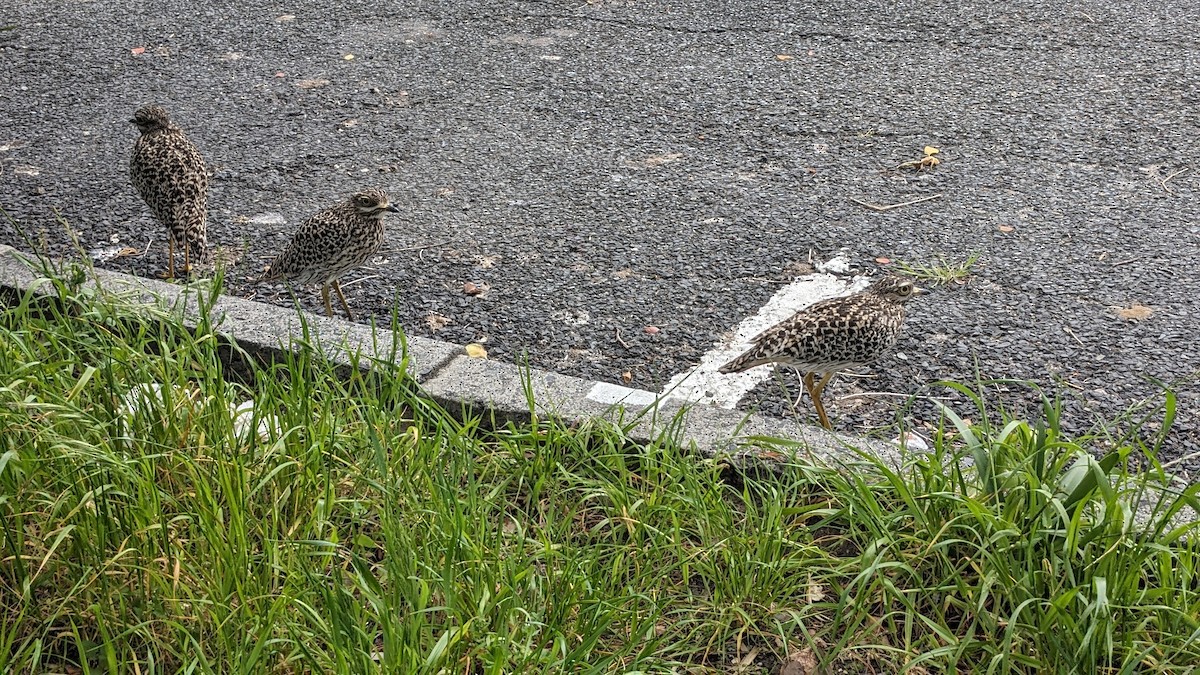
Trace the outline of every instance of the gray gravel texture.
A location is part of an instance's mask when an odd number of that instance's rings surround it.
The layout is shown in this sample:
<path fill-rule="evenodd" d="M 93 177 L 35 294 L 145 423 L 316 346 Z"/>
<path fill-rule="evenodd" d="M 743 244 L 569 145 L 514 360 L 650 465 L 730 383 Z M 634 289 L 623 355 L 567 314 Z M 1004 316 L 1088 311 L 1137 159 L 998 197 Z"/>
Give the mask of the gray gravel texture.
<path fill-rule="evenodd" d="M 931 402 L 895 396 L 852 397 L 857 392 L 945 393 L 926 386 L 940 379 L 1016 378 L 1064 396 L 1067 428 L 1084 431 L 1175 385 L 1180 404 L 1164 457 L 1200 452 L 1200 341 L 1200 160 L 1200 2 L 946 0 L 797 3 L 684 0 L 533 2 L 462 0 L 318 3 L 44 2 L 0 1 L 0 204 L 20 226 L 0 222 L 0 241 L 28 249 L 27 237 L 67 254 L 66 221 L 86 250 L 124 245 L 149 252 L 104 262 L 103 267 L 148 275 L 165 268 L 165 238 L 128 182 L 127 162 L 136 131 L 127 121 L 137 106 L 154 101 L 167 107 L 208 159 L 213 176 L 209 238 L 231 260 L 230 293 L 289 304 L 285 288 L 253 282 L 302 218 L 362 186 L 384 186 L 405 212 L 390 219 L 386 260 L 347 279 L 348 298 L 358 312 L 388 322 L 393 310 L 407 332 L 462 343 L 485 340 L 491 356 L 592 379 L 654 389 L 689 366 L 796 274 L 845 247 L 861 270 L 875 274 L 879 257 L 920 264 L 982 256 L 967 285 L 943 287 L 913 302 L 898 356 L 830 385 L 825 398 L 839 430 L 883 433 L 898 413 L 919 424 L 938 420 Z M 747 396 L 743 407 L 792 415 L 783 387 L 799 391 L 793 374 L 782 373 Z M 1013 384 L 1003 398 L 1017 413 L 1036 414 L 1036 394 Z M 920 173 L 895 167 L 920 156 L 925 145 L 940 147 L 940 166 Z M 847 199 L 889 204 L 935 194 L 942 198 L 878 214 Z M 1122 319 L 1119 308 L 1148 306 L 1144 319 Z M 309 289 L 298 300 L 317 310 L 320 295 Z M 478 297 L 463 294 L 466 281 L 487 288 Z M 1200 458 L 1178 466 L 1200 472 Z"/>

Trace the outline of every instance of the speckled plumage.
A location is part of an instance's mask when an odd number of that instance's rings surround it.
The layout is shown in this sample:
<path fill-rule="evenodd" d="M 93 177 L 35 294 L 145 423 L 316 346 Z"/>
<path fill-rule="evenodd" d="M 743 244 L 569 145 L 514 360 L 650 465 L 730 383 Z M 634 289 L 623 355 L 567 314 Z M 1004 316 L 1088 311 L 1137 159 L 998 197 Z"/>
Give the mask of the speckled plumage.
<path fill-rule="evenodd" d="M 285 250 L 274 259 L 263 277 L 263 281 L 282 280 L 297 284 L 321 284 L 327 314 L 333 316 L 328 294 L 329 286 L 333 285 L 348 316 L 353 320 L 353 314 L 345 299 L 337 280 L 342 274 L 363 264 L 379 251 L 384 241 L 384 213 L 399 211 L 391 205 L 387 194 L 380 189 L 369 189 L 354 194 L 334 206 L 323 210 L 303 221 Z"/>
<path fill-rule="evenodd" d="M 857 294 L 820 301 L 800 311 L 754 338 L 752 348 L 718 369 L 723 373 L 740 372 L 759 365 L 775 363 L 794 367 L 804 373 L 804 382 L 823 425 L 830 427 L 820 399 L 820 392 L 834 373 L 871 362 L 888 352 L 896 343 L 905 318 L 905 303 L 918 291 L 909 280 L 887 275 Z M 813 373 L 823 375 L 819 384 L 813 384 Z"/>
<path fill-rule="evenodd" d="M 208 175 L 203 157 L 180 128 L 173 124 L 164 108 L 150 104 L 137 110 L 131 122 L 139 128 L 140 135 L 135 143 L 130 162 L 131 182 L 158 220 L 168 230 L 169 276 L 174 277 L 174 249 L 177 244 L 184 248 L 185 267 L 190 266 L 192 255 L 203 261 L 207 251 L 206 230 Z"/>

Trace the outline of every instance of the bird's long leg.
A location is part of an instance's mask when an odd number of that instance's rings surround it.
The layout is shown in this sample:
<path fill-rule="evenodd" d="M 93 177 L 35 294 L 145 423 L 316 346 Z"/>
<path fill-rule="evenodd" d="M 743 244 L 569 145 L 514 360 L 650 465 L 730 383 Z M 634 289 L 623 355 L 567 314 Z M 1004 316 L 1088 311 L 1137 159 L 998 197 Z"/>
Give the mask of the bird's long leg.
<path fill-rule="evenodd" d="M 185 239 L 183 246 L 185 259 L 184 272 L 185 276 L 190 276 L 191 271 L 190 258 L 190 247 L 189 242 Z"/>
<path fill-rule="evenodd" d="M 804 385 L 812 401 L 820 422 L 822 426 L 828 430 L 833 430 L 827 416 L 820 398 L 820 391 L 814 385 L 812 373 L 805 373 L 803 380 Z M 820 386 L 823 387 L 828 378 L 828 375 L 823 377 Z"/>
<path fill-rule="evenodd" d="M 813 395 L 815 397 L 820 397 L 826 385 L 830 380 L 834 374 L 834 372 L 828 372 L 818 381 L 814 388 Z"/>
<path fill-rule="evenodd" d="M 329 292 L 329 284 L 322 284 L 321 290 L 322 292 L 322 296 L 327 316 L 331 317 L 333 316 Z"/>
<path fill-rule="evenodd" d="M 175 279 L 174 260 L 174 237 L 169 235 L 168 236 L 168 270 L 166 279 Z"/>
<path fill-rule="evenodd" d="M 354 315 L 344 296 L 343 292 L 337 279 L 332 280 L 333 287 L 350 321 L 354 321 L 355 319 Z"/>

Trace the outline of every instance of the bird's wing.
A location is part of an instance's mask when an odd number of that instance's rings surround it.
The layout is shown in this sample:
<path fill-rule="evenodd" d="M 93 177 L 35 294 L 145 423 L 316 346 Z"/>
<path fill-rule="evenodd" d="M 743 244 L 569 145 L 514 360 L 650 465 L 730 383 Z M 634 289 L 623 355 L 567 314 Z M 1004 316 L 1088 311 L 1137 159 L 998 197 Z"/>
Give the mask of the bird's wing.
<path fill-rule="evenodd" d="M 839 296 L 819 301 L 799 310 L 789 317 L 766 329 L 758 334 L 749 341 L 753 344 L 774 339 L 781 333 L 793 334 L 798 332 L 811 331 L 817 326 L 825 324 L 835 319 L 843 313 L 843 307 L 846 302 L 846 296 Z"/>
<path fill-rule="evenodd" d="M 334 237 L 333 231 L 337 221 L 336 207 L 325 209 L 301 221 L 288 244 L 271 262 L 267 273 L 261 278 L 266 281 L 274 280 L 302 272 L 306 268 L 323 263 L 334 253 L 331 247 L 322 245 L 326 240 Z M 317 259 L 316 254 L 325 254 L 325 259 Z M 300 259 L 305 258 L 305 263 L 301 264 Z M 300 255 L 302 248 L 306 255 Z"/>
<path fill-rule="evenodd" d="M 803 362 L 806 358 L 821 358 L 821 353 L 809 353 L 807 346 L 824 344 L 823 334 L 835 326 L 848 326 L 854 323 L 859 306 L 845 297 L 837 297 L 818 302 L 797 312 L 788 318 L 762 332 L 752 340 L 752 346 L 745 352 L 722 367 L 720 372 L 735 372 L 774 361 L 784 355 Z"/>
<path fill-rule="evenodd" d="M 293 243 L 300 241 L 315 242 L 321 241 L 332 236 L 339 228 L 339 216 L 336 207 L 324 209 L 303 220 L 298 227 L 293 239 Z"/>
<path fill-rule="evenodd" d="M 156 218 L 170 229 L 182 227 L 203 232 L 207 210 L 208 176 L 203 158 L 198 151 L 185 137 L 181 143 L 169 147 L 167 158 L 155 162 L 154 151 L 149 145 L 140 144 L 135 147 L 134 170 L 131 177 L 134 185 L 155 214 Z M 159 166 L 177 167 L 178 174 L 163 175 Z"/>

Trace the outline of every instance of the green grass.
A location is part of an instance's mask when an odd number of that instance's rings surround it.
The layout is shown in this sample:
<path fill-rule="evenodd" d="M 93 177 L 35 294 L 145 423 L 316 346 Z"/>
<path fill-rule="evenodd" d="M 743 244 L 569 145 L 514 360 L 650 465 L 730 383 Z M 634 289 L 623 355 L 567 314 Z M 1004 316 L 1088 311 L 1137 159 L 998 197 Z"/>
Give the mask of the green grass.
<path fill-rule="evenodd" d="M 1146 487 L 1159 473 L 1128 476 L 1121 467 L 1136 455 L 1153 460 L 1155 437 L 1063 438 L 1051 401 L 1040 423 L 1008 420 L 971 391 L 973 426 L 949 412 L 932 450 L 892 467 L 867 458 L 840 466 L 785 460 L 780 471 L 732 472 L 727 462 L 694 457 L 668 434 L 647 446 L 632 443 L 622 428 L 597 421 L 571 429 L 550 419 L 492 429 L 483 418 L 459 419 L 422 398 L 404 374 L 403 356 L 342 379 L 309 348 L 275 363 L 260 364 L 222 343 L 208 326 L 189 332 L 162 313 L 137 319 L 123 299 L 86 291 L 71 277 L 50 284 L 56 303 L 11 297 L 0 319 L 0 672 L 213 673 L 517 673 L 606 672 L 777 673 L 789 654 L 806 650 L 848 672 L 1192 672 L 1200 659 L 1200 562 L 1196 522 L 1178 518 L 1197 503 L 1197 488 L 1158 494 Z M 252 428 L 265 419 L 262 438 L 235 425 L 229 404 L 254 400 Z M 1154 508 L 1146 523 L 1134 524 L 1131 508 L 1144 499 Z M 130 392 L 156 382 L 162 389 L 132 407 Z M 1165 434 L 1175 406 L 1169 393 L 1158 411 Z M 1115 449 L 1098 460 L 1084 450 L 1102 440 Z"/>
<path fill-rule="evenodd" d="M 966 283 L 970 276 L 980 257 L 979 253 L 972 253 L 961 261 L 951 261 L 940 255 L 936 261 L 927 263 L 915 263 L 903 261 L 897 261 L 896 266 L 904 274 L 918 281 L 942 285 L 954 283 L 961 285 Z"/>

